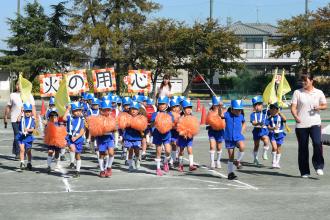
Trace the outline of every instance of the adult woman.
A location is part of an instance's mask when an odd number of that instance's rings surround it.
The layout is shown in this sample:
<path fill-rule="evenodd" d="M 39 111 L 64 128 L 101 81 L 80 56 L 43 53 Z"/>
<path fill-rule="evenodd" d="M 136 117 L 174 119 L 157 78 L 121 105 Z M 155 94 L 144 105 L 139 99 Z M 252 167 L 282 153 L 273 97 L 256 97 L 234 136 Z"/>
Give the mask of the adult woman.
<path fill-rule="evenodd" d="M 20 94 L 20 89 L 19 84 L 20 83 L 16 82 L 15 87 L 16 91 L 10 94 L 10 99 L 7 104 L 5 111 L 4 121 L 5 125 L 6 128 L 7 124 L 7 119 L 10 112 L 10 118 L 14 134 L 12 153 L 15 154 L 16 158 L 20 157 L 19 156 L 19 146 L 17 141 L 15 137 L 19 132 L 19 124 L 17 121 L 19 115 L 22 110 L 23 104 Z M 31 95 L 29 102 L 32 104 L 32 113 L 34 117 L 36 116 L 35 103 L 33 96 Z"/>
<path fill-rule="evenodd" d="M 303 88 L 296 90 L 293 95 L 291 108 L 291 112 L 296 122 L 296 129 L 295 129 L 298 142 L 298 159 L 299 169 L 302 177 L 305 178 L 309 177 L 310 173 L 309 164 L 309 152 L 308 147 L 309 141 L 309 137 L 311 137 L 313 145 L 313 152 L 312 163 L 315 170 L 318 175 L 323 175 L 324 161 L 322 152 L 321 135 L 321 123 L 320 110 L 325 110 L 327 107 L 326 99 L 324 94 L 321 90 L 317 89 L 313 86 L 313 76 L 309 74 L 305 74 L 301 77 Z"/>
<path fill-rule="evenodd" d="M 160 97 L 166 96 L 169 97 L 173 96 L 171 94 L 171 88 L 172 88 L 170 80 L 170 76 L 168 75 L 164 75 L 163 80 L 159 88 L 158 87 L 157 98 Z"/>

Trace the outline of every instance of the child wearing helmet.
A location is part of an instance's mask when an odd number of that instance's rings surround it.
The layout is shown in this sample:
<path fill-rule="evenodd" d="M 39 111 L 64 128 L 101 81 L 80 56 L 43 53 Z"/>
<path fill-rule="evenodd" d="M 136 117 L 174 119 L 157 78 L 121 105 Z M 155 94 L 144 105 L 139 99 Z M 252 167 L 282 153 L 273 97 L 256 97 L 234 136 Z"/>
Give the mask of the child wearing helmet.
<path fill-rule="evenodd" d="M 100 111 L 99 108 L 100 103 L 98 99 L 94 97 L 91 102 L 91 107 L 87 112 L 87 117 L 92 116 L 98 116 Z M 99 156 L 99 153 L 97 147 L 97 145 L 95 137 L 91 136 L 90 132 L 87 139 L 90 145 L 91 150 L 96 153 L 98 159 Z"/>
<path fill-rule="evenodd" d="M 178 156 L 177 142 L 178 140 L 179 134 L 177 130 L 176 131 L 176 126 L 173 126 L 172 130 L 171 128 L 171 147 L 172 145 L 171 158 L 169 164 L 170 168 L 173 169 L 174 169 L 174 163 L 177 162 Z M 181 110 L 180 103 L 178 97 L 172 97 L 170 103 L 169 107 L 169 111 L 173 114 L 173 117 L 176 113 L 176 115 L 180 116 Z"/>
<path fill-rule="evenodd" d="M 67 108 L 65 113 L 63 117 L 63 119 L 66 123 L 67 131 L 68 132 L 67 141 L 69 146 L 70 152 L 70 164 L 69 166 L 72 170 L 74 167 L 74 162 L 76 159 L 76 171 L 73 176 L 74 178 L 78 178 L 80 175 L 81 161 L 82 163 L 80 155 L 82 154 L 84 139 L 85 131 L 85 127 L 82 110 L 83 107 L 80 102 L 72 102 Z M 70 111 L 71 109 L 71 113 L 70 115 Z"/>
<path fill-rule="evenodd" d="M 24 160 L 25 152 L 26 152 L 28 159 L 27 168 L 28 170 L 32 170 L 32 152 L 31 154 L 32 145 L 34 138 L 32 134 L 35 128 L 35 120 L 32 116 L 32 104 L 28 103 L 23 103 L 23 107 L 21 112 L 19 116 L 18 117 L 17 121 L 19 124 L 19 132 L 16 137 L 15 137 L 18 142 L 20 149 L 19 158 L 20 156 L 20 169 L 23 170 L 25 169 L 25 164 Z"/>
<path fill-rule="evenodd" d="M 241 161 L 244 155 L 244 137 L 242 133 L 245 131 L 246 126 L 244 117 L 243 112 L 243 100 L 231 100 L 231 107 L 228 111 L 223 114 L 223 118 L 225 119 L 226 125 L 224 135 L 225 142 L 225 146 L 228 152 L 229 159 L 228 164 L 228 179 L 231 180 L 238 179 L 234 172 L 234 162 L 238 169 L 242 168 Z M 236 161 L 234 161 L 235 152 L 235 148 L 239 148 L 238 157 Z"/>

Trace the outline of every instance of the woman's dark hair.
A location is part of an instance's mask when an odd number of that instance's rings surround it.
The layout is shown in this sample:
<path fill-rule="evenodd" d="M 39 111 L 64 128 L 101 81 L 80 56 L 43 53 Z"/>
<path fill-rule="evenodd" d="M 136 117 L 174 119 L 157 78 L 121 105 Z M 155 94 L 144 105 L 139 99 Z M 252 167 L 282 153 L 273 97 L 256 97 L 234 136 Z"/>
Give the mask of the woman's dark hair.
<path fill-rule="evenodd" d="M 168 75 L 164 75 L 163 80 L 160 86 L 160 91 L 165 85 L 164 80 L 168 80 L 170 80 L 170 76 Z M 171 82 L 169 81 L 168 84 L 170 91 L 171 89 Z"/>
<path fill-rule="evenodd" d="M 14 90 L 13 88 L 14 92 L 17 92 L 16 86 L 18 82 L 18 79 L 14 80 Z"/>
<path fill-rule="evenodd" d="M 314 78 L 313 74 L 309 73 L 303 73 L 300 78 L 302 79 L 300 80 L 304 80 L 304 81 L 308 79 L 311 80 L 315 79 Z"/>
<path fill-rule="evenodd" d="M 56 111 L 52 111 L 49 113 L 49 117 L 58 117 L 58 113 Z"/>

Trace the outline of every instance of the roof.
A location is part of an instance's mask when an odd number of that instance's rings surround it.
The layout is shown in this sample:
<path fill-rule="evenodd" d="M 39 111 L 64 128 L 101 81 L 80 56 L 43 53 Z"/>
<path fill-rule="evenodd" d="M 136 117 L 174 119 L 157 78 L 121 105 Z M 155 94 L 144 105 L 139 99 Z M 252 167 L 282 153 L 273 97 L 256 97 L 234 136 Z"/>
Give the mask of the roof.
<path fill-rule="evenodd" d="M 264 23 L 243 23 L 239 21 L 231 25 L 228 29 L 233 32 L 234 32 L 235 35 L 246 36 L 281 36 L 281 34 L 277 32 L 277 27 L 274 26 L 270 24 Z"/>

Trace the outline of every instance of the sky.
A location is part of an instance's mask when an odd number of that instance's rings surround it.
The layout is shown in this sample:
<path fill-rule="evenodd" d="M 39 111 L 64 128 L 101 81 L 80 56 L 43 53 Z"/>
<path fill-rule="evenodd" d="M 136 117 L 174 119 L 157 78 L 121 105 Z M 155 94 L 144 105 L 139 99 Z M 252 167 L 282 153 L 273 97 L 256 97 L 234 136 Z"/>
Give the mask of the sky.
<path fill-rule="evenodd" d="M 258 21 L 261 23 L 269 23 L 275 25 L 278 20 L 285 19 L 305 12 L 305 0 L 213 0 L 213 18 L 219 19 L 220 24 L 225 25 L 228 17 L 234 22 L 240 21 L 248 23 L 253 23 Z M 162 17 L 171 18 L 191 24 L 195 21 L 205 21 L 209 16 L 210 0 L 153 0 L 153 1 L 161 4 L 162 8 L 158 11 L 149 15 L 149 19 Z M 17 10 L 17 0 L 0 0 L 0 49 L 6 48 L 6 43 L 2 41 L 10 35 L 9 27 L 7 23 L 7 18 L 14 18 Z M 308 0 L 309 10 L 316 10 L 317 8 L 326 6 L 329 0 Z M 64 0 L 39 0 L 40 4 L 45 8 L 46 13 L 50 13 L 50 5 L 63 1 Z M 21 0 L 21 12 L 26 2 L 33 2 L 33 0 Z"/>

